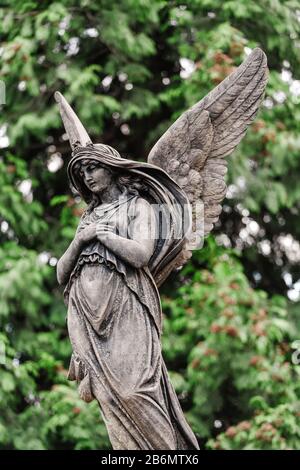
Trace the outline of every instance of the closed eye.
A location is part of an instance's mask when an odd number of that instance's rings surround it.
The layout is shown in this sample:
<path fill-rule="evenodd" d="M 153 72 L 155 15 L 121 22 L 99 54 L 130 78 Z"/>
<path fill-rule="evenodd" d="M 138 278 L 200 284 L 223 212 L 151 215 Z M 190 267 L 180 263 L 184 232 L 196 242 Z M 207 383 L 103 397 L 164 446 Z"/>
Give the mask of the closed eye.
<path fill-rule="evenodd" d="M 90 172 L 94 171 L 97 167 L 97 165 L 91 164 L 93 165 L 89 165 L 86 167 L 88 172 Z"/>
<path fill-rule="evenodd" d="M 97 167 L 96 165 L 89 165 L 91 166 L 87 166 L 86 168 L 88 172 L 90 172 L 94 171 Z M 79 174 L 82 178 L 84 177 L 84 173 L 81 169 L 79 172 Z"/>

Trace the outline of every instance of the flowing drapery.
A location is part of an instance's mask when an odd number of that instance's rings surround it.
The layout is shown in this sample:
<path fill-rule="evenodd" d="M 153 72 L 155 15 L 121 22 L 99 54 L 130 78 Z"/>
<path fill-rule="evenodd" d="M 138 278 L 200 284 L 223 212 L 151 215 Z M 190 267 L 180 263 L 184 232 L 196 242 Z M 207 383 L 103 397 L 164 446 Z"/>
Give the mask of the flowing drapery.
<path fill-rule="evenodd" d="M 80 397 L 88 402 L 95 398 L 99 403 L 112 445 L 114 449 L 198 449 L 195 437 L 185 419 L 174 390 L 169 380 L 167 371 L 161 353 L 160 339 L 162 314 L 159 296 L 154 280 L 148 268 L 137 269 L 124 262 L 99 242 L 89 244 L 83 251 L 73 272 L 66 290 L 66 298 L 68 302 L 68 328 L 73 350 L 69 372 L 69 380 L 78 380 Z M 94 210 L 89 217 L 84 219 L 84 225 L 104 215 Z M 137 197 L 131 197 L 129 201 L 130 207 L 127 214 L 133 214 Z M 110 207 L 112 214 L 116 207 Z"/>

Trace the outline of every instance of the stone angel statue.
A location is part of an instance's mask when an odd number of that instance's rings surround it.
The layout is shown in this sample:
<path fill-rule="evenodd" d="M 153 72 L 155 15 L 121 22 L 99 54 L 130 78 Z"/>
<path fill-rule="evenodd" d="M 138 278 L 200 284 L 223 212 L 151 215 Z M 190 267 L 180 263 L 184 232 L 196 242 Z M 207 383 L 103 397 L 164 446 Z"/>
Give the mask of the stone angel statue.
<path fill-rule="evenodd" d="M 221 203 L 226 194 L 226 157 L 233 151 L 245 134 L 248 126 L 253 121 L 262 101 L 267 78 L 266 55 L 257 47 L 237 69 L 203 99 L 180 116 L 158 141 L 149 154 L 147 164 L 123 158 L 116 150 L 105 144 L 93 144 L 77 116 L 65 99 L 58 91 L 55 95 L 72 150 L 72 157 L 68 165 L 68 175 L 72 184 L 87 204 L 73 240 L 57 264 L 58 283 L 65 285 L 64 296 L 68 311 L 68 330 L 73 351 L 67 378 L 77 381 L 80 397 L 87 402 L 97 399 L 113 449 L 163 449 L 199 449 L 196 438 L 186 420 L 168 374 L 161 352 L 162 312 L 158 288 L 173 270 L 183 265 L 190 256 L 189 243 L 199 229 L 204 236 L 211 231 L 221 211 Z M 195 217 L 195 206 L 200 200 L 203 206 L 203 219 L 200 224 Z"/>

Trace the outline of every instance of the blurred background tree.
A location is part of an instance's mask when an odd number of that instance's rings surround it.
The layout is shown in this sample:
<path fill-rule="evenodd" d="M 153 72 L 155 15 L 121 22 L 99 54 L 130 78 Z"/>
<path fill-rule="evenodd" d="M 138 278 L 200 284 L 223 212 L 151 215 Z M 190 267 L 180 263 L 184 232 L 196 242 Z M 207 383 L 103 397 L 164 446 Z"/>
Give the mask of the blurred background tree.
<path fill-rule="evenodd" d="M 67 184 L 66 167 L 71 151 L 52 95 L 59 89 L 75 108 L 94 141 L 111 145 L 130 158 L 145 160 L 152 145 L 168 126 L 189 106 L 198 101 L 240 64 L 253 47 L 260 46 L 268 56 L 270 76 L 266 97 L 259 116 L 234 155 L 229 158 L 228 193 L 221 221 L 200 252 L 195 252 L 191 262 L 162 288 L 165 319 L 163 341 L 164 354 L 183 407 L 203 448 L 222 449 L 300 448 L 299 375 L 298 357 L 300 278 L 299 212 L 300 140 L 300 7 L 299 0 L 200 0 L 176 1 L 154 0 L 44 1 L 13 0 L 2 2 L 0 13 L 0 77 L 6 88 L 6 102 L 1 106 L 0 127 L 0 229 L 0 384 L 0 449 L 104 449 L 110 446 L 95 403 L 88 405 L 78 400 L 76 387 L 66 381 L 70 347 L 66 329 L 66 310 L 55 278 L 55 265 L 73 236 L 83 205 Z"/>

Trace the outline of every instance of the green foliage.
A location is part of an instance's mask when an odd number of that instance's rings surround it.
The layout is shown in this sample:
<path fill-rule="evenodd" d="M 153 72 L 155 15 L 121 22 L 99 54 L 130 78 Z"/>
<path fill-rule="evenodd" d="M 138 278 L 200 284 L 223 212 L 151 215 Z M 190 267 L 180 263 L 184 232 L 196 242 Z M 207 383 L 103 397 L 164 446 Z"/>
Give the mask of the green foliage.
<path fill-rule="evenodd" d="M 32 406 L 27 408 L 17 421 L 14 431 L 14 439 L 13 444 L 16 449 L 67 449 L 84 450 L 101 448 L 106 449 L 110 448 L 104 423 L 99 421 L 99 409 L 96 402 L 92 403 L 89 407 L 85 406 L 79 398 L 75 388 L 65 384 L 54 385 L 51 390 L 40 394 L 39 400 Z M 24 435 L 24 428 L 29 431 Z M 37 435 L 36 429 L 40 430 Z"/>
<path fill-rule="evenodd" d="M 300 417 L 299 408 L 291 404 L 283 404 L 273 408 L 265 407 L 264 411 L 256 410 L 254 418 L 249 421 L 242 421 L 235 426 L 230 426 L 225 433 L 220 434 L 215 440 L 208 441 L 208 449 L 241 450 L 268 450 L 272 449 L 277 450 L 290 450 L 297 449 L 299 445 L 299 423 Z"/>
<path fill-rule="evenodd" d="M 291 413 L 293 408 L 297 406 L 299 394 L 299 367 L 291 363 L 292 341 L 297 333 L 296 328 L 288 318 L 285 300 L 281 297 L 268 298 L 265 292 L 251 289 L 237 258 L 227 252 L 212 257 L 213 242 L 211 247 L 194 257 L 195 266 L 205 257 L 205 251 L 209 251 L 210 269 L 195 270 L 190 265 L 182 275 L 182 285 L 172 297 L 164 297 L 163 306 L 166 317 L 164 321 L 164 354 L 171 366 L 181 364 L 183 370 L 179 379 L 178 372 L 175 384 L 186 405 L 187 415 L 195 430 L 201 439 L 211 436 L 216 420 L 220 421 L 223 428 L 252 417 L 258 403 L 263 402 L 269 415 L 262 415 L 258 422 L 256 417 L 253 423 L 273 422 L 279 413 Z M 254 446 L 252 434 L 235 442 L 235 446 Z M 281 432 L 281 427 L 277 431 L 277 438 L 268 442 L 270 448 L 276 449 Z M 299 445 L 299 435 L 287 439 L 286 446 Z M 221 443 L 223 449 L 228 445 L 228 439 Z M 257 448 L 262 447 L 258 439 Z"/>
<path fill-rule="evenodd" d="M 299 303 L 290 303 L 282 296 L 292 289 L 300 274 L 296 242 L 299 238 L 299 86 L 300 65 L 298 1 L 259 0 L 200 0 L 172 1 L 158 0 L 44 1 L 15 0 L 3 2 L 0 12 L 0 79 L 6 85 L 6 103 L 0 107 L 0 172 L 0 449 L 71 449 L 110 448 L 96 402 L 89 405 L 79 401 L 75 386 L 65 380 L 71 350 L 66 328 L 66 308 L 56 281 L 55 264 L 73 237 L 83 205 L 66 185 L 66 163 L 70 154 L 53 94 L 59 89 L 74 106 L 94 140 L 110 144 L 130 158 L 145 159 L 153 143 L 180 113 L 206 94 L 233 70 L 246 56 L 247 48 L 262 47 L 268 56 L 270 75 L 265 102 L 258 118 L 229 162 L 229 191 L 221 221 L 214 234 L 219 244 L 209 239 L 177 279 L 163 288 L 164 325 L 163 348 L 172 379 L 188 417 L 202 444 L 214 449 L 299 448 L 298 366 L 291 364 L 292 341 L 299 339 Z M 282 278 L 287 275 L 292 278 L 286 283 Z"/>

